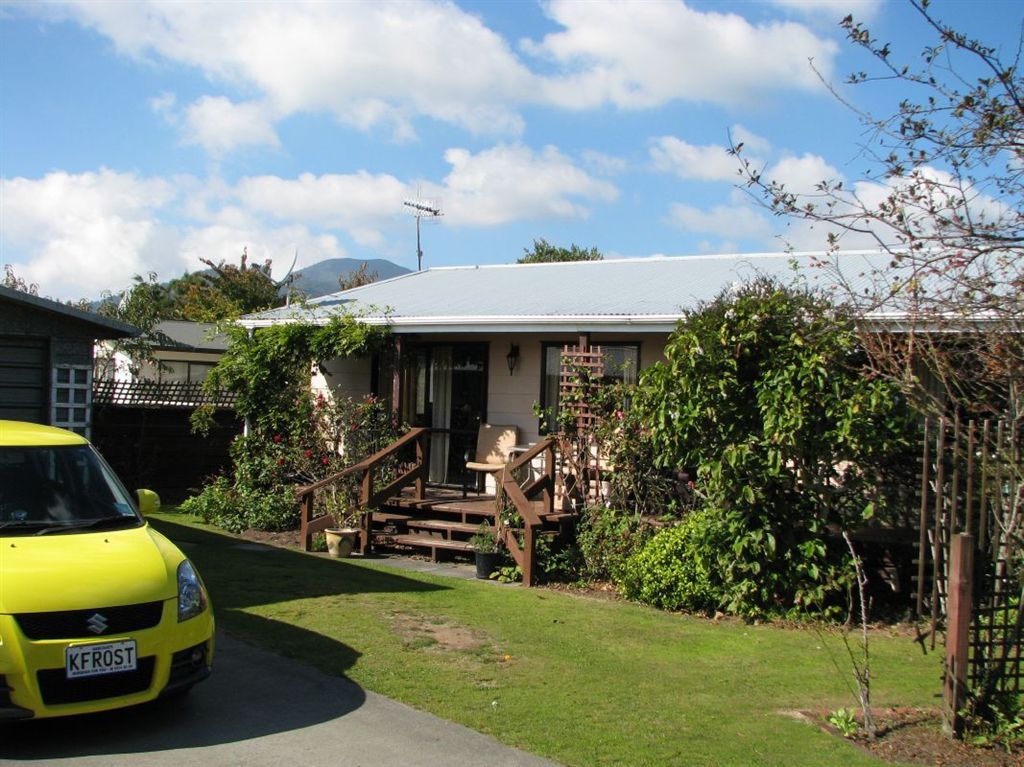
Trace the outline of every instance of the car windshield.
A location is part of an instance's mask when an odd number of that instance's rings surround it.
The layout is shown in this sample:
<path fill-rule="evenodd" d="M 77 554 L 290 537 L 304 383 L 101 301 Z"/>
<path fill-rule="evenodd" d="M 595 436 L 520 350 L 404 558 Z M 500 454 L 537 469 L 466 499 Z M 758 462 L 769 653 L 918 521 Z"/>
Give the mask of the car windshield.
<path fill-rule="evenodd" d="M 40 534 L 137 525 L 142 524 L 130 497 L 111 470 L 90 445 L 52 447 L 0 447 L 0 535 Z"/>

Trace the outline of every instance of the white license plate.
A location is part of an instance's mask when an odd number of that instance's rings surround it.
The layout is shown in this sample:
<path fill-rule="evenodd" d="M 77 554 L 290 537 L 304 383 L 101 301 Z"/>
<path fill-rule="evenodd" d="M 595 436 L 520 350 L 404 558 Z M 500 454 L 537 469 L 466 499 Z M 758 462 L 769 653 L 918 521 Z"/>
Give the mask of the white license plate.
<path fill-rule="evenodd" d="M 68 646 L 65 654 L 67 679 L 136 670 L 137 665 L 136 640 L 123 640 L 111 642 Z"/>

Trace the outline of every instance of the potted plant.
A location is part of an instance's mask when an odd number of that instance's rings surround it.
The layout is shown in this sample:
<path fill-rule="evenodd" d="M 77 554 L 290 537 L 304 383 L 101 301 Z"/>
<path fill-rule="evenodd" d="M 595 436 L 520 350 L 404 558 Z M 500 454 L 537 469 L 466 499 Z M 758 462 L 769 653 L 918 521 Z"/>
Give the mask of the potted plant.
<path fill-rule="evenodd" d="M 339 519 L 338 515 L 331 515 L 335 521 L 335 525 L 324 530 L 329 555 L 333 558 L 346 558 L 350 556 L 358 541 L 360 533 L 360 521 L 363 513 L 362 509 L 356 508 L 351 510 Z"/>
<path fill-rule="evenodd" d="M 477 579 L 488 579 L 493 571 L 497 569 L 499 562 L 499 541 L 496 534 L 496 528 L 484 521 L 478 527 L 476 533 L 469 540 L 475 554 L 476 575 Z"/>

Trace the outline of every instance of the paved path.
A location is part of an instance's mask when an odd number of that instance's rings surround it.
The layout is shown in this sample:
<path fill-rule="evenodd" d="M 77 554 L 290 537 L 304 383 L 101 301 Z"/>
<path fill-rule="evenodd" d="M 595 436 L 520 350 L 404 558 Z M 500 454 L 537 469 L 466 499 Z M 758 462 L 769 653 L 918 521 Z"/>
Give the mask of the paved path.
<path fill-rule="evenodd" d="M 502 745 L 486 736 L 364 690 L 345 678 L 325 676 L 311 667 L 291 661 L 220 634 L 213 676 L 180 702 L 165 702 L 93 716 L 34 721 L 0 727 L 0 764 L 37 767 L 56 765 L 80 767 L 264 767 L 463 767 L 556 767 L 554 763 Z"/>

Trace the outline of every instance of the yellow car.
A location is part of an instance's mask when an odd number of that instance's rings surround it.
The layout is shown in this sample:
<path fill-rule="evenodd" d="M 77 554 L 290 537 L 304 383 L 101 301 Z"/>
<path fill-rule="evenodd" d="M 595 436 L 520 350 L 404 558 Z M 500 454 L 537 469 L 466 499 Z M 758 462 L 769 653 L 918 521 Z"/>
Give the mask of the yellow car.
<path fill-rule="evenodd" d="M 0 720 L 50 717 L 106 710 L 146 702 L 161 696 L 183 692 L 209 675 L 212 663 L 214 620 L 206 590 L 194 566 L 170 541 L 147 525 L 134 500 L 98 453 L 82 436 L 60 429 L 0 419 Z M 159 506 L 154 494 L 140 491 L 140 502 L 145 513 Z"/>

